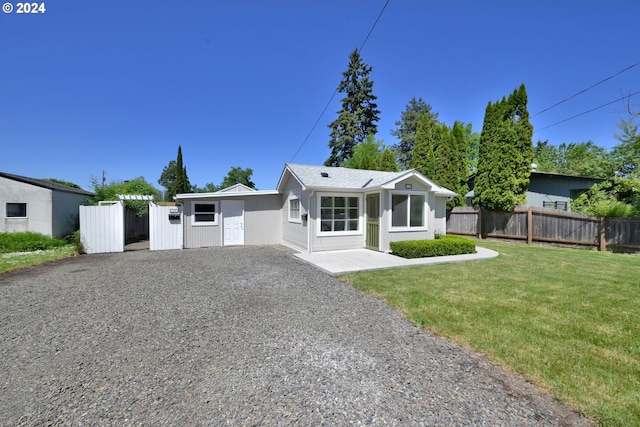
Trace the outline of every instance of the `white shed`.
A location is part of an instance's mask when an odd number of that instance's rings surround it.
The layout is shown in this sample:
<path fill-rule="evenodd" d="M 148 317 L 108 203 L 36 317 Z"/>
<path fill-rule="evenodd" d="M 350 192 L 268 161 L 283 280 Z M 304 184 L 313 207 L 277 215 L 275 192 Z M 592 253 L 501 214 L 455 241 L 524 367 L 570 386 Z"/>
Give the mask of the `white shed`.
<path fill-rule="evenodd" d="M 86 203 L 93 193 L 77 188 L 71 187 L 47 180 L 31 178 L 0 172 L 0 232 L 21 232 L 28 231 L 37 232 L 52 237 L 63 237 L 74 231 L 78 222 L 79 206 Z"/>

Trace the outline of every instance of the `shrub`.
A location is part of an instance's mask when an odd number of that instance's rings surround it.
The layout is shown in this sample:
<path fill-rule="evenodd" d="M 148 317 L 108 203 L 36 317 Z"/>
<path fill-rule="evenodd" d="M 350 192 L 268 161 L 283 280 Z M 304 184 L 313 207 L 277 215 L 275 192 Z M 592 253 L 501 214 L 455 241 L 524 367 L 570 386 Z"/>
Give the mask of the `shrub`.
<path fill-rule="evenodd" d="M 21 252 L 29 252 L 39 250 L 44 250 L 62 246 L 66 244 L 65 240 L 52 238 L 39 233 L 31 232 L 19 232 L 17 233 L 0 233 L 0 253 Z"/>
<path fill-rule="evenodd" d="M 471 240 L 457 236 L 439 236 L 439 238 L 434 240 L 418 240 L 391 242 L 390 247 L 393 254 L 405 258 L 415 258 L 440 256 L 466 254 L 475 253 L 475 243 Z"/>

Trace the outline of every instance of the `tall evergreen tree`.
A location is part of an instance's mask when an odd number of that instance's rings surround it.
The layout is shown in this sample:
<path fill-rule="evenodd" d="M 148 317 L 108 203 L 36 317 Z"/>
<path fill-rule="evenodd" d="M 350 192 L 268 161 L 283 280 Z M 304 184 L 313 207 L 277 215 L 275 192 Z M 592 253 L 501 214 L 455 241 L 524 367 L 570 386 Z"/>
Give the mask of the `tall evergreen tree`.
<path fill-rule="evenodd" d="M 490 102 L 486 109 L 483 127 L 480 138 L 479 158 L 474 190 L 474 205 L 491 210 L 512 211 L 517 206 L 525 203 L 526 199 L 525 193 L 529 183 L 529 179 L 533 157 L 533 145 L 532 140 L 533 128 L 529 120 L 529 114 L 527 110 L 527 96 L 524 83 L 509 96 L 494 104 Z"/>
<path fill-rule="evenodd" d="M 342 108 L 338 113 L 338 118 L 329 125 L 331 129 L 329 146 L 331 150 L 330 156 L 325 162 L 325 166 L 339 166 L 342 162 L 351 158 L 355 146 L 364 140 L 369 135 L 374 135 L 377 131 L 376 123 L 379 119 L 380 110 L 378 110 L 375 102 L 377 98 L 373 93 L 373 82 L 368 78 L 372 68 L 363 62 L 358 50 L 357 48 L 349 55 L 350 59 L 347 71 L 343 72 L 343 78 L 337 90 L 346 95 L 342 100 Z"/>
<path fill-rule="evenodd" d="M 449 166 L 451 179 L 450 187 L 444 184 L 443 185 L 448 188 L 457 193 L 457 197 L 451 200 L 447 204 L 448 208 L 452 208 L 456 206 L 463 206 L 465 203 L 465 196 L 468 191 L 468 180 L 470 167 L 468 155 L 469 151 L 469 141 L 468 137 L 469 131 L 469 126 L 465 126 L 462 122 L 456 121 L 450 131 L 450 143 L 452 148 L 449 158 L 447 162 Z"/>
<path fill-rule="evenodd" d="M 397 128 L 391 131 L 391 135 L 395 136 L 400 141 L 393 147 L 400 165 L 401 169 L 410 169 L 412 166 L 412 156 L 415 143 L 418 124 L 425 114 L 430 115 L 433 120 L 437 121 L 438 117 L 438 113 L 432 111 L 432 107 L 421 98 L 417 99 L 414 96 L 407 104 L 405 109 L 401 114 L 400 120 L 395 122 Z"/>
<path fill-rule="evenodd" d="M 176 176 L 172 190 L 173 195 L 187 193 L 191 192 L 191 186 L 188 179 L 186 169 L 187 168 L 183 166 L 183 162 L 181 146 L 179 146 L 178 151 L 176 162 Z"/>
<path fill-rule="evenodd" d="M 435 118 L 429 114 L 424 114 L 420 120 L 417 127 L 415 142 L 412 155 L 411 167 L 417 170 L 424 175 L 431 178 L 435 174 L 434 145 L 434 141 L 437 135 L 436 130 L 438 124 Z"/>

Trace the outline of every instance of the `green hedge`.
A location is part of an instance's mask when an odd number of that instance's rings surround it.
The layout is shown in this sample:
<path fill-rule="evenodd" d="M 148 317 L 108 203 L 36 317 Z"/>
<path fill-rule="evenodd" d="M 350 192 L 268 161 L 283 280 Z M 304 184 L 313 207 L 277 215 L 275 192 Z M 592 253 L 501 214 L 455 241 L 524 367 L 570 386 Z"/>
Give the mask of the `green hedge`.
<path fill-rule="evenodd" d="M 25 252 L 50 249 L 68 244 L 65 240 L 52 238 L 42 234 L 33 232 L 19 232 L 15 233 L 0 233 L 0 253 Z"/>
<path fill-rule="evenodd" d="M 442 236 L 433 240 L 422 240 L 400 241 L 390 243 L 391 252 L 395 255 L 406 258 L 416 258 L 465 254 L 475 253 L 475 243 L 467 238 L 456 236 Z"/>

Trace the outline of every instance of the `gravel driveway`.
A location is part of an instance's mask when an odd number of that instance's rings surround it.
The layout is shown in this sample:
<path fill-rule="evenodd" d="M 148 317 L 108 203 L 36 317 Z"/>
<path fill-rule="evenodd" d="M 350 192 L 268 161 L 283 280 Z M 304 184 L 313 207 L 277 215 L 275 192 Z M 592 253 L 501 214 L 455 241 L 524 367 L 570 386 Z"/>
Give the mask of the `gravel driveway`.
<path fill-rule="evenodd" d="M 346 425 L 587 425 L 586 421 L 549 398 L 539 395 L 528 383 L 489 364 L 483 357 L 459 348 L 411 325 L 385 304 L 294 258 L 292 251 L 282 247 L 231 247 L 157 252 L 142 251 L 103 255 L 88 255 L 0 275 L 0 424 L 7 425 Z"/>

